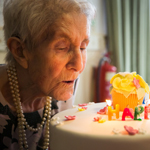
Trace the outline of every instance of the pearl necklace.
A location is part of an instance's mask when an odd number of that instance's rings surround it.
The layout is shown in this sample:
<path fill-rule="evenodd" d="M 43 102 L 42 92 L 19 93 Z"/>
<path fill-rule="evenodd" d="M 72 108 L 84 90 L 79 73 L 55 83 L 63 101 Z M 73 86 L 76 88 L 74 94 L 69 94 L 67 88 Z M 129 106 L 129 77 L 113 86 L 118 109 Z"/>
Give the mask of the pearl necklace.
<path fill-rule="evenodd" d="M 44 123 L 46 124 L 45 126 L 46 130 L 44 131 L 46 132 L 45 134 L 44 143 L 42 148 L 45 150 L 46 149 L 48 149 L 49 143 L 49 130 L 51 114 L 51 97 L 46 96 L 46 102 L 45 109 L 42 120 L 41 124 L 36 128 L 31 127 L 27 122 L 23 113 L 22 107 L 21 104 L 21 98 L 20 98 L 18 82 L 17 76 L 16 69 L 14 65 L 10 65 L 12 66 L 8 66 L 7 70 L 8 78 L 12 95 L 13 99 L 13 100 L 17 114 L 18 119 L 19 137 L 19 144 L 20 150 L 23 150 L 24 147 L 27 150 L 29 150 L 27 141 L 25 128 L 29 129 L 31 131 L 36 132 L 43 128 Z M 45 122 L 46 120 L 46 123 Z"/>

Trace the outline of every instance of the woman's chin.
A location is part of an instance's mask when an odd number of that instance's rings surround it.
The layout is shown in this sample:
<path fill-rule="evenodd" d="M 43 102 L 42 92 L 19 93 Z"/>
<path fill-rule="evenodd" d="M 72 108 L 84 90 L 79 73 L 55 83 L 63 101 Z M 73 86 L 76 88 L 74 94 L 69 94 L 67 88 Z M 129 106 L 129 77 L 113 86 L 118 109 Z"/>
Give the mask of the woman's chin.
<path fill-rule="evenodd" d="M 65 93 L 54 94 L 52 97 L 57 100 L 61 100 L 64 101 L 69 99 L 73 96 L 73 92 L 63 92 Z"/>

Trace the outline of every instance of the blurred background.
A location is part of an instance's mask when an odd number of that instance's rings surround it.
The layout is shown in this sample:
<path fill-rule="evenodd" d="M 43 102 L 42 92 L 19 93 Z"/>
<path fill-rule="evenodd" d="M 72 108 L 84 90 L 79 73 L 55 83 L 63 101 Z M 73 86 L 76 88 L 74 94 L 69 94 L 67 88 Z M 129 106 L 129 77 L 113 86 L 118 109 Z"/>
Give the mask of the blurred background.
<path fill-rule="evenodd" d="M 150 68 L 149 70 L 150 62 L 150 46 L 149 42 L 150 38 L 150 0 L 87 0 L 95 5 L 97 12 L 94 20 L 91 25 L 91 36 L 90 43 L 87 50 L 87 61 L 86 68 L 80 76 L 77 82 L 76 87 L 74 100 L 74 104 L 93 102 L 102 102 L 106 99 L 110 99 L 112 97 L 109 93 L 110 84 L 109 82 L 112 76 L 117 72 L 131 72 L 135 71 L 142 76 L 145 81 L 150 85 Z M 4 0 L 0 0 L 0 64 L 5 63 L 4 59 L 6 54 L 4 41 L 3 38 L 3 25 L 2 8 Z"/>

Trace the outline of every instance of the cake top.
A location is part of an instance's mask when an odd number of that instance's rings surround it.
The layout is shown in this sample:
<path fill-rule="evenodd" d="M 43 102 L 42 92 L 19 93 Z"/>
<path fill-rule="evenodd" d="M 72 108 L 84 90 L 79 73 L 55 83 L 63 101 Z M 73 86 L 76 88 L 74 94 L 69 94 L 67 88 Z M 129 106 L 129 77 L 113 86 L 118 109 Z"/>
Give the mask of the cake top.
<path fill-rule="evenodd" d="M 104 102 L 91 105 L 86 105 L 87 109 L 84 111 L 80 111 L 78 106 L 71 109 L 68 109 L 56 114 L 50 121 L 50 148 L 53 150 L 86 150 L 101 150 L 99 149 L 106 150 L 133 150 L 131 149 L 139 150 L 143 149 L 144 150 L 150 150 L 150 145 L 149 141 L 150 137 L 150 129 L 149 125 L 150 123 L 150 119 L 144 119 L 144 114 L 140 114 L 141 121 L 133 120 L 132 118 L 128 117 L 125 118 L 125 121 L 122 121 L 122 112 L 119 112 L 119 117 L 120 118 L 116 119 L 116 115 L 112 116 L 112 120 L 110 122 L 108 119 L 108 115 L 106 114 L 102 115 L 98 113 L 102 108 L 103 110 L 108 105 Z M 70 118 L 72 115 L 72 119 L 66 119 L 66 116 Z M 106 120 L 105 122 L 102 120 Z"/>
<path fill-rule="evenodd" d="M 131 94 L 137 94 L 138 99 L 142 98 L 143 96 L 144 98 L 145 93 L 149 93 L 149 87 L 148 85 L 143 79 L 140 75 L 136 74 L 136 72 L 128 73 L 130 72 L 120 72 L 115 75 L 114 75 L 110 81 L 111 85 L 112 83 L 111 91 L 112 89 L 115 90 L 117 92 L 121 93 L 125 95 L 125 97 L 127 97 Z"/>
<path fill-rule="evenodd" d="M 142 121 L 138 121 L 138 122 L 129 117 L 126 117 L 125 121 L 122 121 L 122 113 L 124 113 L 120 111 L 119 113 L 119 117 L 117 120 L 115 115 L 112 116 L 113 119 L 110 121 L 108 119 L 108 114 L 99 114 L 100 110 L 107 106 L 105 102 L 101 103 L 96 103 L 92 105 L 87 105 L 87 109 L 84 111 L 79 111 L 78 107 L 77 107 L 63 111 L 55 115 L 51 120 L 51 126 L 62 132 L 63 129 L 65 133 L 70 132 L 71 132 L 75 134 L 80 134 L 100 136 L 104 136 L 108 135 L 109 136 L 114 136 L 113 129 L 116 129 L 122 132 L 123 131 L 124 132 L 125 131 L 124 126 L 130 126 L 136 129 L 140 128 L 143 129 L 147 129 L 147 130 L 146 134 L 150 135 L 150 129 L 148 126 L 150 122 L 150 120 L 148 120 L 144 119 L 144 115 L 143 112 L 140 116 L 141 119 L 142 117 Z M 96 118 L 100 118 L 102 120 L 106 120 L 102 122 L 96 120 Z M 125 133 L 121 133 L 120 135 L 128 135 L 126 131 Z M 68 116 L 69 114 L 69 117 L 65 117 Z M 71 117 L 72 115 L 72 119 Z M 57 119 L 58 117 L 58 121 Z"/>

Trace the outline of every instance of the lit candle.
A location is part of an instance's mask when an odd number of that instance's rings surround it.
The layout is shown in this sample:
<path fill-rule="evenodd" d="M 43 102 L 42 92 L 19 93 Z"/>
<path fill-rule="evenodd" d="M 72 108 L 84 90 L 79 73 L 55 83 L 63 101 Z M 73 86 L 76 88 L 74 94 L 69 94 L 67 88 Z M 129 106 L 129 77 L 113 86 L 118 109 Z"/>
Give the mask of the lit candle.
<path fill-rule="evenodd" d="M 133 120 L 134 118 L 129 108 L 125 108 L 123 112 L 122 119 L 124 121 L 125 121 L 125 117 L 128 116 L 130 116 Z"/>
<path fill-rule="evenodd" d="M 108 106 L 108 120 L 112 120 L 113 113 L 117 114 L 116 115 L 116 119 L 120 118 L 119 117 L 119 104 L 116 104 L 116 108 L 114 109 L 111 108 L 111 106 Z"/>
<path fill-rule="evenodd" d="M 138 120 L 141 121 L 140 117 L 139 119 L 137 119 L 137 115 L 140 115 L 144 110 L 145 109 L 141 106 L 137 107 L 135 107 L 134 118 L 134 120 Z"/>
<path fill-rule="evenodd" d="M 111 106 L 112 105 L 112 101 L 111 100 L 107 100 L 106 98 L 106 101 L 107 105 L 105 106 Z"/>

